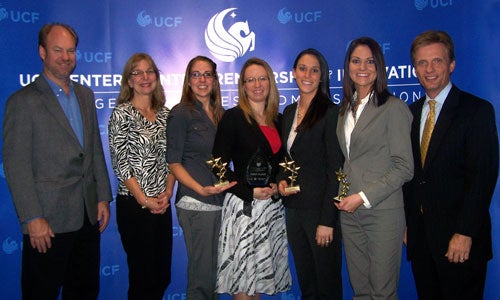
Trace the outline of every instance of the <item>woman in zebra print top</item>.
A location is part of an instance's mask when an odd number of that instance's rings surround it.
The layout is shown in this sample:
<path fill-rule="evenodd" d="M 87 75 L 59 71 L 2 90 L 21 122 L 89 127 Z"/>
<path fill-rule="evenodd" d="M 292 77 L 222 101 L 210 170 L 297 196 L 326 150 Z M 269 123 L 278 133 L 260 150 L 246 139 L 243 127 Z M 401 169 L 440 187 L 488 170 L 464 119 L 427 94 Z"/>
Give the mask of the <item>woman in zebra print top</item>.
<path fill-rule="evenodd" d="M 116 206 L 118 228 L 123 246 L 126 253 L 129 272 L 129 280 L 128 299 L 162 299 L 171 277 L 172 227 L 172 219 L 170 203 L 175 178 L 169 174 L 166 159 L 166 129 L 169 110 L 164 106 L 165 99 L 159 76 L 159 71 L 151 57 L 144 53 L 136 53 L 127 62 L 124 68 L 118 102 L 109 121 L 109 144 L 113 168 L 119 182 Z"/>

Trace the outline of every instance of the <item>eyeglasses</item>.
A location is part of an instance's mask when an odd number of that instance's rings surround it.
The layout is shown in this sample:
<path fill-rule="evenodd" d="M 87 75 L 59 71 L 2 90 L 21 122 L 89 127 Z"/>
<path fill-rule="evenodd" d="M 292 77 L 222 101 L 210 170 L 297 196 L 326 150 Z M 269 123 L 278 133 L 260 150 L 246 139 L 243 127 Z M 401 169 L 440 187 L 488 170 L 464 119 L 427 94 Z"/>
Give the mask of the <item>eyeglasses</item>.
<path fill-rule="evenodd" d="M 256 83 L 258 81 L 259 83 L 263 82 L 267 82 L 269 79 L 269 77 L 265 76 L 260 76 L 256 78 L 254 77 L 250 77 L 244 80 L 243 83 L 247 83 L 252 84 Z"/>
<path fill-rule="evenodd" d="M 152 69 L 150 69 L 145 71 L 139 70 L 135 70 L 131 72 L 130 73 L 131 76 L 138 77 L 142 77 L 146 72 L 146 75 L 156 75 L 156 71 Z"/>
<path fill-rule="evenodd" d="M 190 74 L 190 77 L 196 79 L 200 79 L 202 76 L 206 79 L 213 78 L 214 76 L 215 75 L 211 72 L 206 72 L 202 73 L 198 71 L 195 71 Z"/>

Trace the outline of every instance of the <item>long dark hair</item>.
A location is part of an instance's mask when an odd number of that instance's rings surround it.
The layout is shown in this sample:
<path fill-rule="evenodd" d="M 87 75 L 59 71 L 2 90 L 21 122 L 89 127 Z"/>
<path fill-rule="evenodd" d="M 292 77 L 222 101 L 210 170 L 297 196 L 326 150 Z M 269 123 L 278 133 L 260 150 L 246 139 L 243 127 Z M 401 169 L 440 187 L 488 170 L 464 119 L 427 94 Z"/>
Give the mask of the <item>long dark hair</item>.
<path fill-rule="evenodd" d="M 368 47 L 372 53 L 375 64 L 377 76 L 372 87 L 373 92 L 369 99 L 377 106 L 381 106 L 386 102 L 390 95 L 387 85 L 386 65 L 382 51 L 378 43 L 373 39 L 369 37 L 361 37 L 352 41 L 349 46 L 345 56 L 344 65 L 343 94 L 343 99 L 340 108 L 340 114 L 344 115 L 348 109 L 352 109 L 356 105 L 357 99 L 354 99 L 355 87 L 354 83 L 349 75 L 350 67 L 350 62 L 352 54 L 357 47 L 363 45 Z"/>
<path fill-rule="evenodd" d="M 325 116 L 328 106 L 333 105 L 330 94 L 329 67 L 325 57 L 317 50 L 312 48 L 308 48 L 299 53 L 296 58 L 293 65 L 293 69 L 296 70 L 298 62 L 303 55 L 312 55 L 318 60 L 320 67 L 320 73 L 321 71 L 319 87 L 316 94 L 313 98 L 305 115 L 301 123 L 297 128 L 297 131 L 305 130 L 310 128 L 317 122 Z"/>

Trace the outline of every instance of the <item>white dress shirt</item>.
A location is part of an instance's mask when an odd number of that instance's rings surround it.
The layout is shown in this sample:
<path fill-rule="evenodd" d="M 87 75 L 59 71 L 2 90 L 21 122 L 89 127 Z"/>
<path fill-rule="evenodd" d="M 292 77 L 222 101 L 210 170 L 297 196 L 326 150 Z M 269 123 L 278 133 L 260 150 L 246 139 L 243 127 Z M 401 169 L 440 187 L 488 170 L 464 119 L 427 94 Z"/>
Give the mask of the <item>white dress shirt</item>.
<path fill-rule="evenodd" d="M 358 106 L 356 112 L 356 119 L 350 111 L 346 113 L 344 128 L 346 145 L 347 155 L 347 159 L 349 159 L 350 147 L 350 142 L 352 131 L 353 131 L 357 121 L 360 117 L 364 108 L 368 102 L 373 92 L 370 92 L 365 98 L 361 99 L 361 103 Z M 364 192 L 360 191 L 359 194 L 363 200 L 363 205 L 367 208 L 371 208 L 371 205 L 369 201 Z M 357 96 L 357 92 L 354 95 L 355 99 Z"/>

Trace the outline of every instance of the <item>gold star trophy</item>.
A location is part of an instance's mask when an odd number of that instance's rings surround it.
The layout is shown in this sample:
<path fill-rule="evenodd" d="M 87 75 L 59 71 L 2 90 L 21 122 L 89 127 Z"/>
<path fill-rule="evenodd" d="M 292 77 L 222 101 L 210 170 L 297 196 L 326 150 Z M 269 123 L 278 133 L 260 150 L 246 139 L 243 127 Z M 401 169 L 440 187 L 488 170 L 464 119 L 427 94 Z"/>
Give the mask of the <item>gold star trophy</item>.
<path fill-rule="evenodd" d="M 218 188 L 221 187 L 227 186 L 230 182 L 224 178 L 225 174 L 227 170 L 227 163 L 221 161 L 221 157 L 215 158 L 213 157 L 209 160 L 205 162 L 209 165 L 210 165 L 211 169 L 216 169 L 217 171 L 216 175 L 218 176 L 218 182 L 213 185 Z"/>
<path fill-rule="evenodd" d="M 341 167 L 336 173 L 337 180 L 340 184 L 340 193 L 338 196 L 334 197 L 334 201 L 339 202 L 340 202 L 346 197 L 349 190 L 350 183 L 347 179 L 347 174 L 346 174 L 342 171 Z"/>
<path fill-rule="evenodd" d="M 287 177 L 290 179 L 290 184 L 289 186 L 285 188 L 285 192 L 300 191 L 300 185 L 295 185 L 298 175 L 298 170 L 301 168 L 297 166 L 293 160 L 289 161 L 288 161 L 286 157 L 285 158 L 284 162 L 280 163 L 279 165 L 283 168 L 285 173 L 289 172 L 290 174 L 291 175 Z"/>

